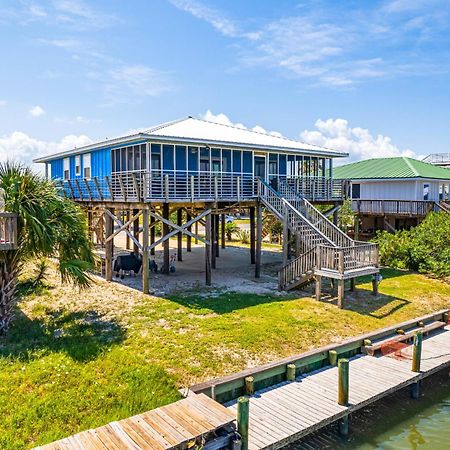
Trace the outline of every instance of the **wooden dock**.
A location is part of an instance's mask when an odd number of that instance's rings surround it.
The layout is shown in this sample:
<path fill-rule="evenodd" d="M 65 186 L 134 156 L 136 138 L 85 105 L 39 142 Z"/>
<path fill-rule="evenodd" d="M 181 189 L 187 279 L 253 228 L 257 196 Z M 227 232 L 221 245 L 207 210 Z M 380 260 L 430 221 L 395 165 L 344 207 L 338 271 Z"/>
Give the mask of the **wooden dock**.
<path fill-rule="evenodd" d="M 292 382 L 285 381 L 258 391 L 250 396 L 249 450 L 280 448 L 349 414 L 374 402 L 385 396 L 406 386 L 411 385 L 432 374 L 450 365 L 450 326 L 446 326 L 424 339 L 423 344 L 420 373 L 412 372 L 411 367 L 412 345 L 402 349 L 400 356 L 394 353 L 384 356 L 357 355 L 349 359 L 349 402 L 347 406 L 338 405 L 338 368 L 332 365 L 299 376 Z M 226 405 L 232 413 L 236 414 L 237 405 L 235 400 Z"/>
<path fill-rule="evenodd" d="M 229 427 L 234 428 L 235 414 L 223 406 L 204 395 L 194 395 L 169 405 L 122 420 L 113 422 L 99 428 L 88 430 L 50 444 L 35 448 L 35 450 L 156 450 L 169 450 L 193 448 L 204 443 L 210 437 L 214 438 L 217 431 Z"/>

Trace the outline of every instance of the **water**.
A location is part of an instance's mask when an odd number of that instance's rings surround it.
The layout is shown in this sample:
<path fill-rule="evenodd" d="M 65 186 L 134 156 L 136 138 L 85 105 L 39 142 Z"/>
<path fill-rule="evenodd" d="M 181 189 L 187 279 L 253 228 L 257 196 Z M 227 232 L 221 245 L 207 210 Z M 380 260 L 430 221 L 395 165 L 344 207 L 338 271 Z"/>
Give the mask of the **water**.
<path fill-rule="evenodd" d="M 312 436 L 289 447 L 290 450 L 334 449 L 346 450 L 450 450 L 450 382 L 447 373 L 425 381 L 422 390 L 424 395 L 418 400 L 411 400 L 408 396 L 408 391 L 404 390 L 375 404 L 362 412 L 355 415 L 351 420 L 351 435 L 346 439 L 341 438 L 336 431 L 336 426 L 332 426 Z"/>

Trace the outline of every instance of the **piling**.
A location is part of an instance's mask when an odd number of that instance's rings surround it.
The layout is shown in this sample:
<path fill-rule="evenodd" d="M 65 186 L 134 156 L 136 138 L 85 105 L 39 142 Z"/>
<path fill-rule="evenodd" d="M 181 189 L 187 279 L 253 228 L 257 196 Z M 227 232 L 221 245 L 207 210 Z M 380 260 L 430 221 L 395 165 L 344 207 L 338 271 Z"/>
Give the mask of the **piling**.
<path fill-rule="evenodd" d="M 346 359 L 339 359 L 338 364 L 338 404 L 344 406 L 348 405 L 349 393 L 349 361 Z"/>
<path fill-rule="evenodd" d="M 287 366 L 287 370 L 286 375 L 287 381 L 295 381 L 296 375 L 296 368 L 295 364 L 288 364 Z"/>
<path fill-rule="evenodd" d="M 249 428 L 249 399 L 246 397 L 240 397 L 237 401 L 237 424 L 238 432 L 241 438 L 241 444 L 242 442 L 241 449 L 244 450 L 248 450 L 248 444 L 249 438 L 248 434 Z"/>
<path fill-rule="evenodd" d="M 422 349 L 423 333 L 421 332 L 417 332 L 414 337 L 413 346 L 412 368 L 413 373 L 414 372 L 420 372 L 421 355 Z"/>
<path fill-rule="evenodd" d="M 245 378 L 245 393 L 248 395 L 252 395 L 254 392 L 254 378 L 251 376 L 249 376 Z"/>

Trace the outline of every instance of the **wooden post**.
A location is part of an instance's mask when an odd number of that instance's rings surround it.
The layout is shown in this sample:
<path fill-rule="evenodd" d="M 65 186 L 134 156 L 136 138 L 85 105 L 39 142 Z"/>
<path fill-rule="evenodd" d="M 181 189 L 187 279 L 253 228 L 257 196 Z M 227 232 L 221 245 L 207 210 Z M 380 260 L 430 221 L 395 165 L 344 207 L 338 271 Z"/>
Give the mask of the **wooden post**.
<path fill-rule="evenodd" d="M 355 291 L 356 280 L 355 278 L 351 278 L 350 281 L 350 291 L 353 291 L 351 292 Z"/>
<path fill-rule="evenodd" d="M 320 301 L 321 297 L 322 281 L 322 276 L 318 275 L 316 275 L 315 290 L 316 301 Z"/>
<path fill-rule="evenodd" d="M 211 286 L 211 263 L 210 259 L 211 251 L 211 214 L 208 214 L 205 219 L 205 238 L 207 242 L 205 245 L 205 268 L 206 278 L 205 282 L 207 286 Z"/>
<path fill-rule="evenodd" d="M 143 294 L 149 294 L 149 252 L 148 248 L 149 244 L 149 212 L 147 208 L 142 211 L 143 223 L 143 234 L 142 243 L 143 247 L 142 254 L 142 276 Z"/>
<path fill-rule="evenodd" d="M 215 222 L 216 220 L 216 216 L 215 214 L 211 214 L 211 267 L 212 269 L 216 269 L 216 226 Z"/>
<path fill-rule="evenodd" d="M 286 377 L 287 381 L 295 381 L 296 375 L 296 368 L 295 364 L 288 364 L 287 367 Z"/>
<path fill-rule="evenodd" d="M 332 366 L 336 366 L 338 361 L 338 354 L 336 350 L 330 350 L 328 353 L 328 360 L 330 365 Z"/>
<path fill-rule="evenodd" d="M 254 377 L 250 376 L 246 376 L 244 380 L 245 384 L 245 393 L 248 395 L 253 395 L 254 393 Z"/>
<path fill-rule="evenodd" d="M 248 450 L 249 436 L 249 399 L 245 397 L 240 397 L 237 401 L 237 424 L 238 432 L 241 437 L 241 450 Z"/>
<path fill-rule="evenodd" d="M 412 367 L 412 371 L 415 372 L 420 372 L 421 360 L 422 345 L 423 337 L 423 333 L 420 331 L 414 335 L 413 348 Z"/>
<path fill-rule="evenodd" d="M 139 239 L 139 217 L 133 221 L 133 236 L 137 241 L 141 241 Z M 133 247 L 133 251 L 136 256 L 139 254 L 139 248 L 134 242 Z M 133 209 L 133 216 L 139 213 L 139 210 L 137 209 Z"/>
<path fill-rule="evenodd" d="M 225 249 L 225 241 L 226 241 L 225 237 L 226 225 L 225 214 L 222 213 L 221 216 L 221 248 L 224 249 Z"/>
<path fill-rule="evenodd" d="M 105 277 L 107 281 L 112 281 L 112 266 L 113 256 L 114 238 L 105 243 Z M 105 237 L 106 239 L 113 234 L 113 220 L 108 213 L 107 215 L 105 209 L 105 232 L 106 236 Z M 114 214 L 114 209 L 109 209 L 110 214 Z"/>
<path fill-rule="evenodd" d="M 219 240 L 220 232 L 220 215 L 218 214 L 216 214 L 215 221 L 215 249 L 216 257 L 219 257 L 220 255 L 220 244 Z"/>
<path fill-rule="evenodd" d="M 190 235 L 187 235 L 187 241 L 186 248 L 187 252 L 191 252 L 192 251 L 192 247 L 191 242 L 192 244 L 192 239 Z M 188 211 L 186 214 L 186 221 L 189 222 L 192 218 L 191 214 Z M 192 226 L 187 227 L 188 232 L 192 232 Z"/>
<path fill-rule="evenodd" d="M 354 217 L 354 239 L 357 240 L 359 239 L 359 217 L 360 216 L 356 215 Z"/>
<path fill-rule="evenodd" d="M 372 292 L 374 296 L 377 296 L 378 294 L 378 273 L 377 273 L 372 276 Z"/>
<path fill-rule="evenodd" d="M 284 209 L 283 230 L 283 235 L 282 239 L 283 241 L 283 265 L 286 265 L 288 261 L 289 251 L 289 238 L 288 217 L 288 211 L 286 207 Z"/>
<path fill-rule="evenodd" d="M 255 261 L 255 278 L 260 278 L 261 272 L 261 259 L 262 237 L 262 206 L 259 200 L 256 207 L 256 228 L 257 226 L 256 234 L 256 238 Z"/>
<path fill-rule="evenodd" d="M 349 363 L 347 359 L 339 359 L 338 362 L 338 404 L 345 407 L 348 403 L 349 397 Z"/>
<path fill-rule="evenodd" d="M 253 206 L 249 208 L 250 222 L 250 254 L 251 264 L 255 264 L 255 206 L 254 208 Z"/>
<path fill-rule="evenodd" d="M 340 309 L 344 308 L 344 294 L 345 282 L 343 279 L 339 279 L 338 282 L 338 300 L 337 298 L 338 306 Z"/>
<path fill-rule="evenodd" d="M 339 424 L 339 434 L 342 436 L 348 436 L 349 432 L 349 417 L 350 416 L 346 415 L 340 419 Z"/>
<path fill-rule="evenodd" d="M 197 237 L 199 232 L 198 225 L 198 221 L 196 221 L 195 224 L 195 234 Z M 195 244 L 199 244 L 197 243 L 199 242 L 196 236 L 194 243 L 195 241 Z M 206 229 L 206 226 L 205 227 Z"/>
<path fill-rule="evenodd" d="M 152 215 L 150 218 L 150 226 L 151 224 L 150 233 L 150 244 L 153 245 L 155 241 L 155 237 L 156 229 L 155 224 L 156 220 Z M 155 255 L 155 248 L 153 247 L 150 252 L 151 255 Z"/>
<path fill-rule="evenodd" d="M 419 399 L 420 395 L 420 381 L 419 381 L 412 383 L 410 387 L 410 395 L 412 399 Z"/>
<path fill-rule="evenodd" d="M 131 241 L 130 237 L 128 233 L 126 233 L 126 249 L 129 250 L 131 246 Z M 125 219 L 123 220 L 124 224 L 126 222 L 130 222 L 131 216 L 129 209 L 125 214 Z"/>
<path fill-rule="evenodd" d="M 338 207 L 333 213 L 333 222 L 335 226 L 338 226 Z"/>
<path fill-rule="evenodd" d="M 177 235 L 177 259 L 178 261 L 182 261 L 182 250 L 183 252 L 182 243 L 183 234 L 184 233 L 180 232 Z M 182 222 L 182 217 L 183 211 L 180 207 L 177 211 L 177 225 L 181 227 L 183 223 Z"/>
<path fill-rule="evenodd" d="M 163 244 L 163 273 L 168 274 L 169 274 L 169 268 L 170 252 L 169 239 L 167 239 Z M 163 218 L 169 220 L 169 203 L 163 203 Z M 163 221 L 162 230 L 162 237 L 166 236 L 169 232 L 169 226 L 165 223 Z"/>

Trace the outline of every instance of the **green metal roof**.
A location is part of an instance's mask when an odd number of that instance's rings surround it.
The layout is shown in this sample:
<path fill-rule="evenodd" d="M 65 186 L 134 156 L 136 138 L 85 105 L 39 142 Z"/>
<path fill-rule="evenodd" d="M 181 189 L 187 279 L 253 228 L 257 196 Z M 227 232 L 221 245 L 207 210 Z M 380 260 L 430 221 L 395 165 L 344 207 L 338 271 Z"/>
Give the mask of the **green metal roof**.
<path fill-rule="evenodd" d="M 333 177 L 337 179 L 383 179 L 414 178 L 441 179 L 450 180 L 450 170 L 445 168 L 440 167 L 411 158 L 405 157 L 394 157 L 390 158 L 378 158 L 359 161 L 334 168 L 333 173 Z"/>

